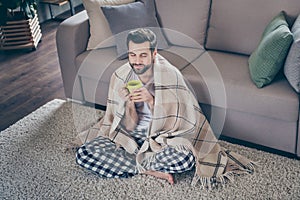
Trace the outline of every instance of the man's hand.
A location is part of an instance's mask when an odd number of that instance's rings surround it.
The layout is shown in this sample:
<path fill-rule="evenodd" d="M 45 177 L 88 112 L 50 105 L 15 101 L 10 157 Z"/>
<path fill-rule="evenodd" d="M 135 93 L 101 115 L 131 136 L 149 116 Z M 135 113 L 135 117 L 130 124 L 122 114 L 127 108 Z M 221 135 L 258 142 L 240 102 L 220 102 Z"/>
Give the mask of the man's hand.
<path fill-rule="evenodd" d="M 125 101 L 125 102 L 128 101 L 130 96 L 129 97 L 130 94 L 127 88 L 126 89 L 126 85 L 123 86 L 123 87 L 119 89 L 118 93 L 121 99 Z"/>
<path fill-rule="evenodd" d="M 121 99 L 125 101 L 125 114 L 123 119 L 122 120 L 122 124 L 126 130 L 131 131 L 133 131 L 137 125 L 138 121 L 138 116 L 136 111 L 134 102 L 130 100 L 130 94 L 127 88 L 126 89 L 126 85 L 125 85 L 119 89 L 118 92 L 119 95 Z"/>
<path fill-rule="evenodd" d="M 143 87 L 139 89 L 133 91 L 133 93 L 129 95 L 130 100 L 134 102 L 144 102 L 148 103 L 149 107 L 152 109 L 154 105 L 154 98 L 150 93 L 145 87 Z"/>

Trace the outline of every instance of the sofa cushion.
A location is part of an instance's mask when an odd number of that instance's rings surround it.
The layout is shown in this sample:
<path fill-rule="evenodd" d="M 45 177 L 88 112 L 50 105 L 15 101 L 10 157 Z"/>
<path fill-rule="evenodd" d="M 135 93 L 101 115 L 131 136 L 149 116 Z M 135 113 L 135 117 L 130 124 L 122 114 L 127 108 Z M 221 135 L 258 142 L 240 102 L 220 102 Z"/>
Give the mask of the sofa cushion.
<path fill-rule="evenodd" d="M 159 51 L 159 54 L 166 58 L 169 62 L 175 66 L 180 70 L 184 69 L 186 67 L 195 60 L 201 55 L 202 55 L 205 50 L 203 49 L 193 48 L 178 46 L 172 45 L 174 46 L 170 46 L 170 48 Z"/>
<path fill-rule="evenodd" d="M 299 14 L 293 25 L 291 30 L 293 33 L 299 31 L 300 29 L 300 12 Z"/>
<path fill-rule="evenodd" d="M 90 30 L 90 36 L 87 47 L 87 50 L 95 49 L 100 45 L 104 47 L 110 46 L 114 46 L 114 41 L 110 42 L 106 44 L 103 43 L 106 39 L 112 36 L 108 23 L 100 8 L 100 6 L 109 5 L 117 5 L 134 2 L 134 0 L 82 0 L 84 7 L 87 12 L 89 18 Z"/>
<path fill-rule="evenodd" d="M 258 45 L 260 41 L 262 33 L 267 25 L 273 17 L 283 10 L 287 13 L 289 24 L 297 17 L 300 12 L 300 0 L 289 0 L 288 2 L 281 0 L 264 0 L 263 5 L 261 0 L 212 0 L 210 21 L 207 36 L 206 48 L 216 50 L 226 51 L 250 55 Z"/>
<path fill-rule="evenodd" d="M 112 47 L 104 48 L 91 51 L 86 51 L 78 56 L 76 58 L 76 66 L 78 69 L 78 75 L 80 79 L 81 85 L 83 92 L 84 100 L 92 103 L 96 103 L 105 106 L 106 104 L 107 97 L 110 79 L 113 72 L 127 61 L 125 60 L 119 60 L 115 58 L 117 57 L 116 50 L 116 46 Z"/>
<path fill-rule="evenodd" d="M 186 38 L 180 36 L 185 35 L 191 38 L 195 41 L 201 45 L 203 45 L 206 37 L 206 32 L 208 20 L 208 16 L 210 5 L 210 0 L 197 0 L 177 1 L 174 4 L 174 0 L 156 0 L 156 4 L 158 16 L 167 38 L 172 45 L 186 46 L 195 45 Z"/>
<path fill-rule="evenodd" d="M 290 31 L 283 12 L 282 12 L 274 18 L 268 25 L 265 30 L 262 36 L 262 39 L 256 50 L 252 53 L 249 59 L 249 65 L 251 77 L 254 83 L 260 88 L 270 83 L 274 78 L 279 71 L 283 66 L 286 57 L 293 39 L 292 33 Z"/>
<path fill-rule="evenodd" d="M 197 94 L 197 98 L 199 102 L 207 104 L 212 104 L 216 106 L 221 107 L 220 103 L 223 103 L 226 97 L 226 108 L 237 111 L 250 113 L 271 118 L 294 122 L 298 120 L 299 104 L 299 99 L 297 93 L 295 93 L 283 75 L 277 76 L 273 83 L 266 87 L 259 89 L 254 85 L 250 78 L 248 64 L 248 56 L 212 51 L 208 51 L 195 61 L 188 67 L 182 70 L 183 75 L 189 80 L 194 89 Z M 210 74 L 206 74 L 205 79 L 201 78 L 205 71 L 212 71 L 216 66 L 223 80 L 220 80 L 219 75 L 215 73 Z M 211 100 L 211 95 L 208 91 L 208 87 L 216 93 Z M 223 82 L 225 90 L 225 96 L 224 96 L 223 87 L 215 84 L 219 82 Z"/>
<path fill-rule="evenodd" d="M 130 30 L 137 28 L 143 27 L 151 29 L 156 35 L 157 39 L 158 49 L 164 49 L 168 47 L 168 43 L 165 39 L 158 22 L 156 16 L 155 4 L 154 0 L 142 0 L 144 1 L 139 1 L 132 3 L 124 5 L 114 6 L 105 6 L 101 7 L 104 14 L 109 23 L 110 28 L 115 37 L 117 46 L 118 57 L 122 59 L 127 58 L 127 49 L 126 38 Z"/>
<path fill-rule="evenodd" d="M 294 41 L 289 51 L 284 67 L 284 73 L 287 79 L 293 88 L 299 93 L 300 93 L 300 15 L 299 15 L 292 28 L 292 30 Z"/>
<path fill-rule="evenodd" d="M 90 51 L 86 51 L 78 56 L 76 58 L 76 66 L 78 69 L 78 74 L 79 76 L 88 78 L 104 82 L 109 83 L 112 73 L 119 67 L 126 62 L 128 61 L 126 60 L 118 60 L 117 58 L 116 47 L 107 47 L 109 48 L 104 48 Z"/>

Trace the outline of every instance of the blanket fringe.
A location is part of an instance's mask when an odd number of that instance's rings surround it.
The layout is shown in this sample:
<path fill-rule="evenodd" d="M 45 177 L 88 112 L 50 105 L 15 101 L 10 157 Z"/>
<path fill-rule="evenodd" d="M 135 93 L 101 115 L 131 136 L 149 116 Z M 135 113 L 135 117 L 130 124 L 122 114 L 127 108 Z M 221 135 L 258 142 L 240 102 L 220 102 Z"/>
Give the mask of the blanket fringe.
<path fill-rule="evenodd" d="M 185 145 L 176 145 L 174 148 L 178 151 L 186 151 L 190 149 L 191 148 L 189 148 Z"/>
<path fill-rule="evenodd" d="M 194 176 L 191 184 L 194 188 L 199 181 L 201 188 L 201 189 L 210 190 L 211 190 L 220 186 L 223 187 L 229 182 L 234 182 L 234 180 L 235 176 L 245 174 L 253 174 L 255 170 L 255 166 L 258 166 L 258 164 L 254 162 L 250 162 L 245 166 L 246 168 L 241 169 L 241 168 L 237 166 L 231 171 L 225 172 L 224 174 L 220 175 L 217 177 L 202 177 L 197 174 Z"/>
<path fill-rule="evenodd" d="M 223 187 L 224 187 L 227 182 L 234 182 L 234 178 L 235 174 L 232 172 L 226 172 L 226 173 L 221 175 L 217 177 L 201 177 L 198 175 L 196 173 L 192 181 L 191 185 L 194 186 L 199 182 L 200 184 L 201 189 L 210 190 L 211 190 L 220 186 Z"/>
<path fill-rule="evenodd" d="M 138 174 L 142 174 L 143 173 L 146 171 L 144 167 L 139 163 L 137 163 L 136 167 L 136 171 Z"/>
<path fill-rule="evenodd" d="M 199 175 L 195 175 L 194 177 L 191 185 L 195 187 L 198 182 L 200 183 L 200 188 L 203 189 L 207 190 L 211 190 L 218 187 L 219 186 L 224 186 L 226 182 L 225 176 L 230 176 L 228 175 L 224 175 L 217 177 L 219 178 L 211 177 L 200 177 Z"/>
<path fill-rule="evenodd" d="M 195 175 L 193 178 L 191 185 L 194 186 L 199 182 L 201 186 L 202 189 L 211 190 L 216 187 L 220 186 L 224 187 L 227 182 L 234 182 L 234 180 L 235 176 L 245 174 L 252 174 L 255 172 L 255 168 L 260 165 L 256 162 L 250 161 L 243 167 L 242 167 L 236 164 L 233 164 L 230 168 L 232 169 L 216 177 L 202 177 L 195 173 Z M 179 151 L 191 151 L 194 149 L 192 149 L 187 145 L 178 145 L 174 146 L 174 148 Z"/>
<path fill-rule="evenodd" d="M 245 168 L 242 168 L 238 166 L 232 167 L 232 172 L 237 175 L 246 174 L 253 174 L 255 171 L 256 167 L 260 166 L 258 164 L 258 163 L 250 161 L 249 163 L 245 165 Z"/>
<path fill-rule="evenodd" d="M 251 174 L 253 174 L 255 171 L 255 167 L 257 165 L 253 162 L 251 162 L 247 164 L 246 167 L 246 171 Z"/>

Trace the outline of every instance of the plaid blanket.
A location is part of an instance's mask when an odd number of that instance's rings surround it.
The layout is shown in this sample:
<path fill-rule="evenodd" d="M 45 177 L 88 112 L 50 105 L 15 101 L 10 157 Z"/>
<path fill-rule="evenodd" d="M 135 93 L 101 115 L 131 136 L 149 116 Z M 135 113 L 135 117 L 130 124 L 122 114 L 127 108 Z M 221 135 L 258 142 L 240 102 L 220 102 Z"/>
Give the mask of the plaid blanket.
<path fill-rule="evenodd" d="M 152 120 L 148 132 L 148 136 L 143 145 L 139 148 L 136 142 L 119 125 L 124 115 L 125 110 L 124 108 L 125 102 L 118 96 L 118 89 L 128 82 L 129 78 L 133 72 L 129 64 L 127 63 L 121 67 L 112 75 L 110 85 L 107 103 L 107 109 L 104 117 L 99 124 L 95 127 L 85 132 L 80 134 L 81 141 L 86 142 L 91 140 L 99 135 L 107 137 L 112 141 L 121 146 L 128 152 L 136 155 L 139 173 L 145 171 L 140 163 L 150 162 L 152 155 L 168 145 L 180 149 L 187 149 L 191 151 L 196 159 L 196 169 L 192 184 L 193 185 L 200 181 L 201 185 L 205 188 L 210 188 L 220 183 L 224 184 L 228 180 L 232 181 L 235 174 L 250 173 L 254 171 L 254 163 L 240 155 L 229 151 L 220 146 L 206 118 L 203 114 L 195 97 L 186 84 L 182 75 L 177 68 L 171 65 L 166 59 L 159 55 L 157 55 L 154 67 L 154 81 L 155 103 L 152 115 Z"/>

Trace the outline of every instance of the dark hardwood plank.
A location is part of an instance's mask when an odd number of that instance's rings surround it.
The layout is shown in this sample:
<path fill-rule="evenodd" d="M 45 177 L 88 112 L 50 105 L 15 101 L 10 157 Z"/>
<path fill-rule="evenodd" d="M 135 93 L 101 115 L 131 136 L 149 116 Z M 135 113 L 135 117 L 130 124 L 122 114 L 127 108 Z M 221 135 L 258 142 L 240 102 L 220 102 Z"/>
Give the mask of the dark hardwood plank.
<path fill-rule="evenodd" d="M 22 50 L 0 51 L 0 86 L 1 90 L 0 95 L 0 131 L 5 129 L 14 123 L 46 103 L 56 98 L 65 99 L 65 97 L 56 48 L 55 37 L 57 28 L 60 22 L 52 20 L 50 20 L 41 24 L 42 34 L 42 40 L 35 51 L 29 50 Z M 81 11 L 84 7 L 80 6 L 76 8 L 76 12 Z M 64 18 L 69 17 L 67 12 L 59 17 Z"/>

